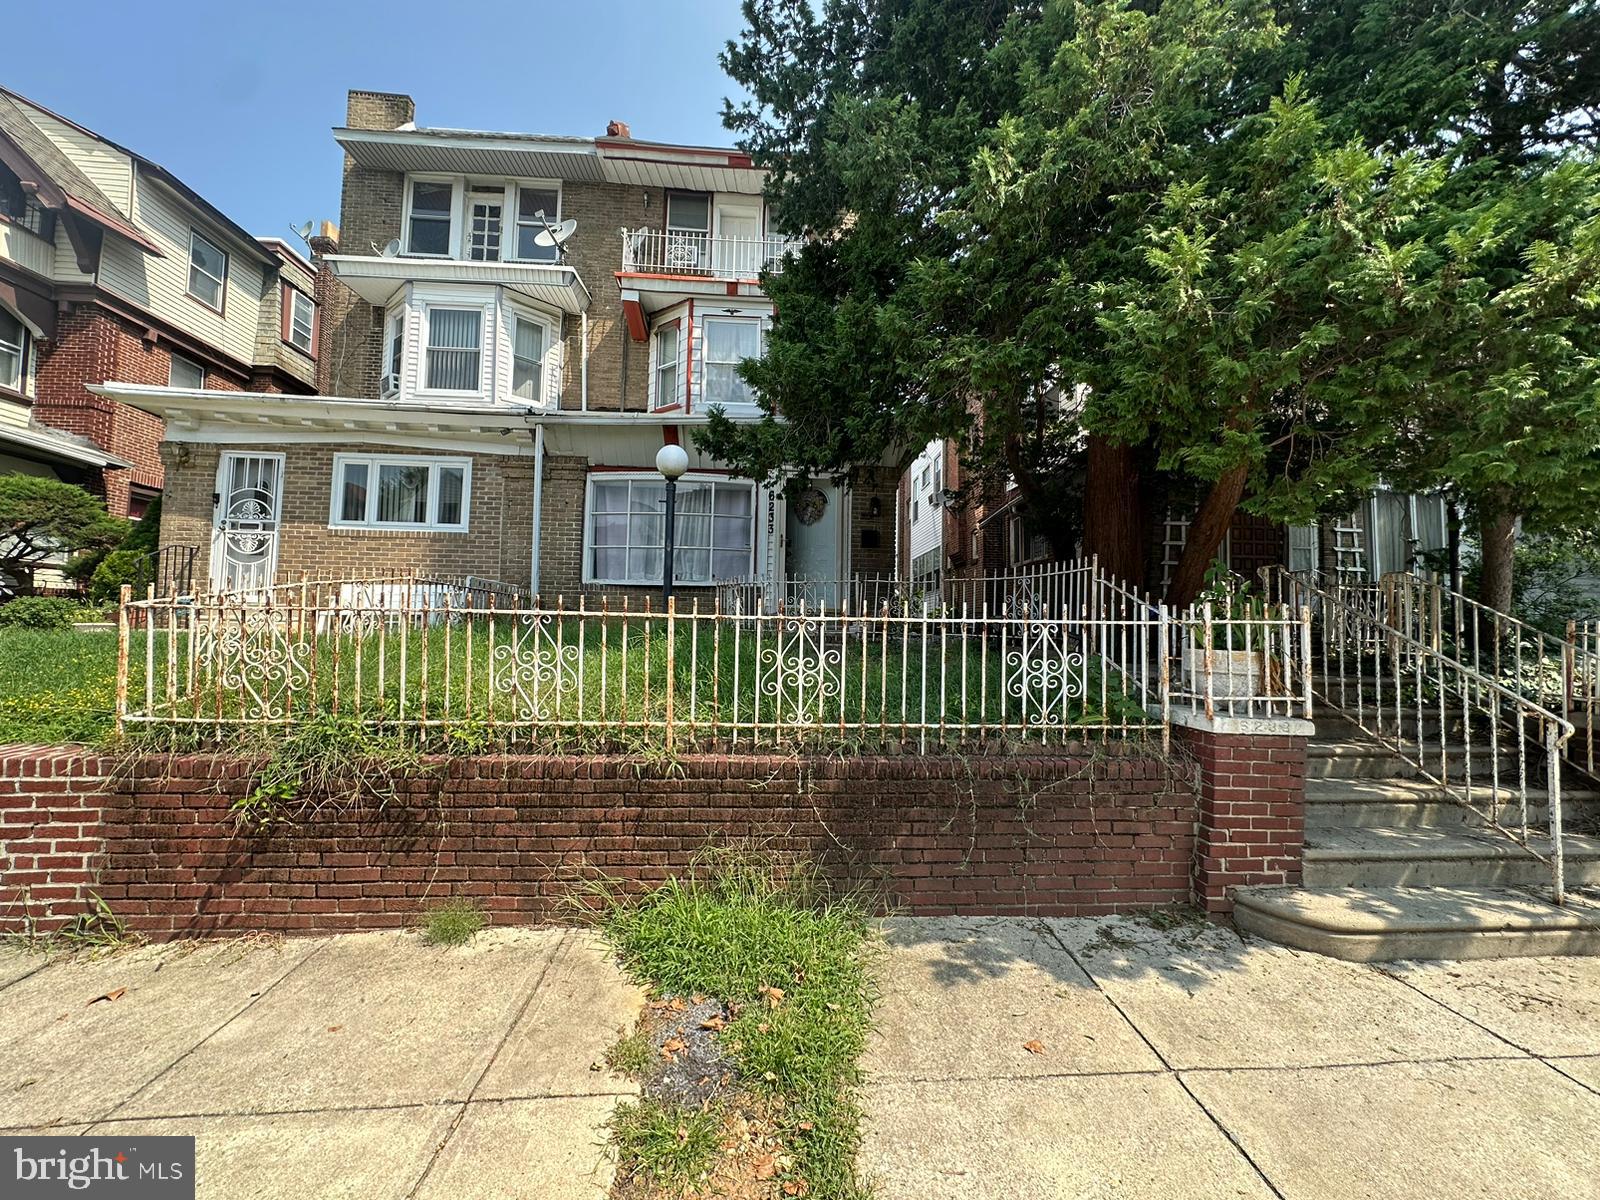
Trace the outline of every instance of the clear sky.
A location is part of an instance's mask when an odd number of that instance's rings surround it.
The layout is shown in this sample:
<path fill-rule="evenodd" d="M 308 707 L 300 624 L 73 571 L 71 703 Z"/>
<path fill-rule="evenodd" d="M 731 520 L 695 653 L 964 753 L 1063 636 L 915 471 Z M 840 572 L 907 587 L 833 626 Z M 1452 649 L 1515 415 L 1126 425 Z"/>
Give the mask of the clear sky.
<path fill-rule="evenodd" d="M 399 0 L 210 0 L 80 0 L 76 3 L 16 4 L 4 21 L 9 48 L 0 77 L 5 86 L 165 166 L 250 232 L 289 238 L 289 227 L 308 219 L 338 219 L 341 154 L 329 131 L 344 121 L 347 88 L 406 92 L 415 98 L 420 125 L 590 136 L 603 134 L 608 119 L 625 120 L 637 137 L 697 144 L 730 144 L 720 120 L 722 100 L 735 90 L 716 62 L 718 51 L 743 27 L 736 0 L 525 0 L 521 3 Z"/>

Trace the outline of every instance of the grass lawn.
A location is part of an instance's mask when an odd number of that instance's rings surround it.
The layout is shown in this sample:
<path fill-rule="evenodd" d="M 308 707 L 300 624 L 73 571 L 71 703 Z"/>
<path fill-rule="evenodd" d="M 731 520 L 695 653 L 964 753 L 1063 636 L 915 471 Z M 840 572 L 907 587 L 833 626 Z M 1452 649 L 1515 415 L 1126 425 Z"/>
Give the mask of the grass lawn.
<path fill-rule="evenodd" d="M 780 872 L 752 857 L 719 856 L 685 878 L 668 882 L 641 900 L 613 905 L 601 928 L 628 972 L 657 997 L 714 998 L 727 1006 L 732 1018 L 713 1034 L 738 1067 L 737 1082 L 705 1104 L 685 1107 L 652 1085 L 652 1072 L 660 1065 L 636 1054 L 614 1056 L 616 1066 L 631 1060 L 646 1092 L 640 1102 L 620 1105 L 611 1125 L 621 1176 L 647 1197 L 722 1194 L 717 1175 L 743 1168 L 774 1182 L 781 1194 L 844 1200 L 864 1195 L 854 1172 L 861 1117 L 856 1095 L 860 1079 L 858 1063 L 870 1025 L 865 910 L 851 899 L 830 897 L 805 870 Z M 767 1154 L 742 1160 L 728 1130 L 760 1125 Z M 730 1194 L 764 1194 L 767 1189 L 735 1186 Z M 722 1178 L 721 1186 L 754 1182 Z"/>
<path fill-rule="evenodd" d="M 114 721 L 117 644 L 116 634 L 32 630 L 13 628 L 0 630 L 0 743 L 96 743 L 111 735 Z"/>

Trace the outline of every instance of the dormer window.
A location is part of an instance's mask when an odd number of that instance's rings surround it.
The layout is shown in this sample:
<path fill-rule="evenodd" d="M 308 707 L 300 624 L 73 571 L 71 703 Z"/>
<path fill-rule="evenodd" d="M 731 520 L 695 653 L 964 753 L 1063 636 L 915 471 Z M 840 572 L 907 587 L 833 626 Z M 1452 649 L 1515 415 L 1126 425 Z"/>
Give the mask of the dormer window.
<path fill-rule="evenodd" d="M 188 281 L 188 295 L 218 312 L 223 312 L 228 260 L 227 254 L 205 237 L 192 229 Z"/>
<path fill-rule="evenodd" d="M 450 252 L 451 219 L 454 187 L 450 182 L 420 181 L 412 182 L 407 248 L 407 252 L 414 255 L 448 256 Z"/>

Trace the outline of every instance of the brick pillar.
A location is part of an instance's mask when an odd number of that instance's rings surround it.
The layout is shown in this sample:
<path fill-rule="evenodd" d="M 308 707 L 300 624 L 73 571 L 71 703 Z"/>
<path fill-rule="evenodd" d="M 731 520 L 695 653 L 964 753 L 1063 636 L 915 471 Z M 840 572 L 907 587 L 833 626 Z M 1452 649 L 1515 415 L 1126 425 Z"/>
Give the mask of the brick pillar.
<path fill-rule="evenodd" d="M 1245 885 L 1297 885 L 1301 882 L 1304 849 L 1306 741 L 1313 728 L 1311 722 L 1294 719 L 1208 718 L 1174 715 L 1175 733 L 1196 759 L 1198 778 L 1198 815 L 1191 883 L 1193 902 L 1215 917 L 1224 918 L 1233 912 L 1232 888 Z"/>

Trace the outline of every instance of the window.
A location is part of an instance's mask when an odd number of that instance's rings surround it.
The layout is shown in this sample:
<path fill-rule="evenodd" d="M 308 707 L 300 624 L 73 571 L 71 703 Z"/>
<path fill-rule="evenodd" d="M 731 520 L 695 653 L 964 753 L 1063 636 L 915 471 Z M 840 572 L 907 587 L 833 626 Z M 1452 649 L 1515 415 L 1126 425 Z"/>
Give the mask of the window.
<path fill-rule="evenodd" d="M 536 244 L 535 237 L 548 225 L 553 227 L 559 222 L 560 194 L 558 189 L 549 187 L 521 187 L 518 191 L 516 242 L 515 253 L 517 260 L 553 262 L 559 257 L 555 246 L 545 247 Z"/>
<path fill-rule="evenodd" d="M 747 405 L 755 403 L 754 389 L 737 373 L 738 364 L 745 359 L 760 357 L 761 328 L 759 318 L 708 318 L 704 324 L 704 402 L 709 405 Z"/>
<path fill-rule="evenodd" d="M 426 387 L 431 390 L 469 392 L 479 392 L 481 388 L 481 337 L 483 313 L 481 309 L 429 308 L 427 314 Z"/>
<path fill-rule="evenodd" d="M 222 313 L 224 305 L 224 294 L 228 263 L 228 256 L 214 244 L 197 232 L 191 230 L 190 259 L 188 281 L 188 294 L 209 307 Z"/>
<path fill-rule="evenodd" d="M 446 182 L 413 181 L 411 188 L 407 250 L 415 255 L 448 256 L 450 249 L 451 216 L 453 199 L 453 184 Z"/>
<path fill-rule="evenodd" d="M 19 392 L 23 389 L 28 342 L 28 330 L 17 317 L 6 309 L 0 308 L 0 387 Z"/>
<path fill-rule="evenodd" d="M 23 189 L 19 177 L 0 164 L 0 219 L 16 224 L 48 241 L 54 241 L 54 214 L 39 204 L 35 196 Z"/>
<path fill-rule="evenodd" d="M 314 302 L 303 293 L 292 288 L 286 288 L 287 320 L 287 340 L 290 345 L 308 354 L 312 353 L 314 336 L 316 307 Z"/>
<path fill-rule="evenodd" d="M 467 249 L 468 258 L 475 261 L 499 261 L 501 257 L 504 201 L 504 188 L 475 186 L 470 189 L 469 198 Z"/>
<path fill-rule="evenodd" d="M 710 255 L 711 201 L 708 193 L 669 192 L 667 198 L 667 233 L 664 265 L 673 270 L 699 271 L 708 268 Z"/>
<path fill-rule="evenodd" d="M 335 461 L 329 525 L 383 528 L 466 530 L 471 467 L 469 459 L 337 455 Z"/>
<path fill-rule="evenodd" d="M 385 319 L 383 371 L 380 383 L 380 393 L 384 396 L 391 396 L 400 390 L 400 376 L 402 357 L 404 325 L 404 310 L 396 310 L 387 314 Z"/>
<path fill-rule="evenodd" d="M 663 576 L 665 486 L 657 476 L 606 475 L 591 476 L 588 525 L 589 549 L 588 574 L 591 582 L 617 584 L 656 584 Z M 674 567 L 674 582 L 685 585 L 709 585 L 718 579 L 747 577 L 752 568 L 754 540 L 754 486 L 750 482 L 684 478 L 677 490 Z"/>
<path fill-rule="evenodd" d="M 169 357 L 169 386 L 199 390 L 204 388 L 206 371 L 199 364 L 172 353 Z"/>
<path fill-rule="evenodd" d="M 513 320 L 513 358 L 512 391 L 517 398 L 532 402 L 542 400 L 542 365 L 546 339 L 546 327 L 541 323 L 523 316 L 515 316 Z"/>
<path fill-rule="evenodd" d="M 674 324 L 661 327 L 655 332 L 654 345 L 655 362 L 654 371 L 654 405 L 658 408 L 666 407 L 681 401 L 678 386 L 678 349 L 679 327 Z"/>

